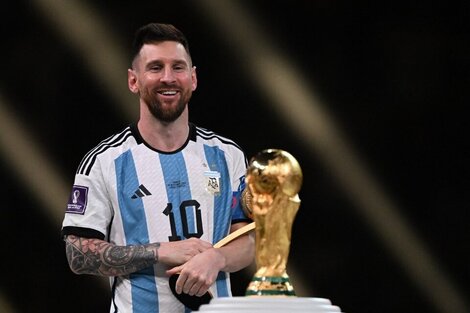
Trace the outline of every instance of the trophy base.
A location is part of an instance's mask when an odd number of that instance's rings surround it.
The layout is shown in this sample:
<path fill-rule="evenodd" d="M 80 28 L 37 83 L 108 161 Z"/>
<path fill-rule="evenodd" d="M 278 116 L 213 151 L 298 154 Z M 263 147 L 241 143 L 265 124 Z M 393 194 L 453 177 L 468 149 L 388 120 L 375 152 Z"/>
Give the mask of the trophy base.
<path fill-rule="evenodd" d="M 341 313 L 341 309 L 337 306 L 332 305 L 330 300 L 323 298 L 289 297 L 225 297 L 223 298 L 213 298 L 209 304 L 205 304 L 200 307 L 198 312 L 215 313 L 283 313 L 287 312 L 306 313 Z"/>
<path fill-rule="evenodd" d="M 262 277 L 254 276 L 247 289 L 245 295 L 248 296 L 296 296 L 294 289 L 290 282 L 287 273 L 282 276 L 266 276 Z"/>

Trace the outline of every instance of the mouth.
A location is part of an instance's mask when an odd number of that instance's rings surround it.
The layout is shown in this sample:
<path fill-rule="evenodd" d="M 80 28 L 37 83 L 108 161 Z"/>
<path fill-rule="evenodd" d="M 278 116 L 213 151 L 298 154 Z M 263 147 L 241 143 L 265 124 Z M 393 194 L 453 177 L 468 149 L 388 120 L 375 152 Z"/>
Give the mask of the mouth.
<path fill-rule="evenodd" d="M 167 96 L 169 97 L 177 95 L 180 92 L 177 90 L 158 90 L 157 93 L 163 96 Z"/>

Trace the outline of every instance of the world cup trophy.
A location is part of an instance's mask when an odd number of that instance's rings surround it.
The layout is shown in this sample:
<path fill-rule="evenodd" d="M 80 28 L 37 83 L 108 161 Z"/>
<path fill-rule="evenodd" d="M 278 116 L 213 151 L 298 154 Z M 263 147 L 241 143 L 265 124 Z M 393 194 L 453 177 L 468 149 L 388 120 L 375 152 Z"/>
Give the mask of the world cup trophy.
<path fill-rule="evenodd" d="M 257 269 L 246 291 L 245 296 L 239 297 L 227 297 L 213 298 L 209 304 L 203 304 L 198 311 L 206 313 L 250 313 L 257 312 L 262 313 L 285 312 L 312 313 L 341 313 L 341 309 L 326 298 L 308 297 L 297 297 L 286 271 L 286 267 L 290 248 L 292 225 L 300 205 L 298 193 L 302 184 L 303 175 L 300 167 L 296 159 L 286 151 L 274 149 L 268 149 L 260 152 L 251 159 L 246 176 L 247 187 L 244 189 L 241 200 L 245 213 L 255 221 L 237 230 L 241 234 L 231 233 L 226 240 L 231 240 L 251 230 L 255 226 L 256 265 Z"/>
<path fill-rule="evenodd" d="M 257 270 L 246 291 L 246 296 L 295 296 L 295 291 L 289 280 L 286 270 L 291 240 L 292 225 L 300 204 L 298 193 L 302 184 L 302 172 L 299 164 L 295 158 L 286 151 L 275 149 L 268 149 L 260 152 L 251 159 L 246 176 L 247 187 L 242 199 L 246 212 L 254 219 L 256 226 L 256 264 Z"/>

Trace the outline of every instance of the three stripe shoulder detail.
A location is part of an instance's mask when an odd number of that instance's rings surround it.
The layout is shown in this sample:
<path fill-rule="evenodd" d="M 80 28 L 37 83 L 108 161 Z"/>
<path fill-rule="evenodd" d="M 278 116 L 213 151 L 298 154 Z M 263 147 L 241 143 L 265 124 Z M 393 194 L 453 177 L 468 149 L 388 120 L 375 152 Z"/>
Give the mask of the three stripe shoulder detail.
<path fill-rule="evenodd" d="M 242 151 L 243 151 L 239 145 L 232 140 L 229 139 L 225 137 L 219 135 L 214 132 L 201 127 L 196 127 L 196 135 L 200 137 L 205 140 L 217 139 L 221 142 L 225 144 L 231 145 Z"/>
<path fill-rule="evenodd" d="M 129 126 L 119 133 L 111 136 L 102 141 L 94 148 L 87 153 L 83 158 L 78 168 L 76 174 L 89 175 L 90 172 L 96 160 L 97 156 L 104 152 L 110 148 L 117 147 L 123 144 L 129 137 L 133 136 Z"/>

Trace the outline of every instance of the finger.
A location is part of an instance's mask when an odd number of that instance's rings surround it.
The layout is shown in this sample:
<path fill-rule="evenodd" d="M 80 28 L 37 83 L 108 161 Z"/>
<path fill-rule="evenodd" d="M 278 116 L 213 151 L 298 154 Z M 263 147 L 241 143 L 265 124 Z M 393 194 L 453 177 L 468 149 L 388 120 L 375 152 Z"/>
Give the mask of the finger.
<path fill-rule="evenodd" d="M 183 288 L 186 283 L 188 276 L 187 278 L 187 274 L 180 274 L 180 275 L 177 281 L 176 280 L 175 291 L 179 294 L 181 294 L 183 292 Z"/>
<path fill-rule="evenodd" d="M 203 284 L 201 283 L 203 282 L 197 282 L 192 285 L 193 286 L 189 289 L 188 294 L 191 296 L 198 295 L 200 291 Z"/>
<path fill-rule="evenodd" d="M 166 271 L 166 274 L 169 276 L 180 273 L 183 267 L 184 266 L 175 266 L 177 267 L 173 267 L 173 268 Z"/>
<path fill-rule="evenodd" d="M 191 289 L 196 285 L 197 288 L 196 291 L 200 289 L 199 288 L 198 284 L 200 284 L 198 281 L 197 277 L 188 276 L 184 284 L 183 285 L 182 292 L 187 293 L 185 294 L 190 294 Z"/>
<path fill-rule="evenodd" d="M 197 293 L 194 294 L 198 297 L 199 297 L 203 296 L 208 290 L 209 288 L 206 286 L 202 285 L 199 289 Z"/>

